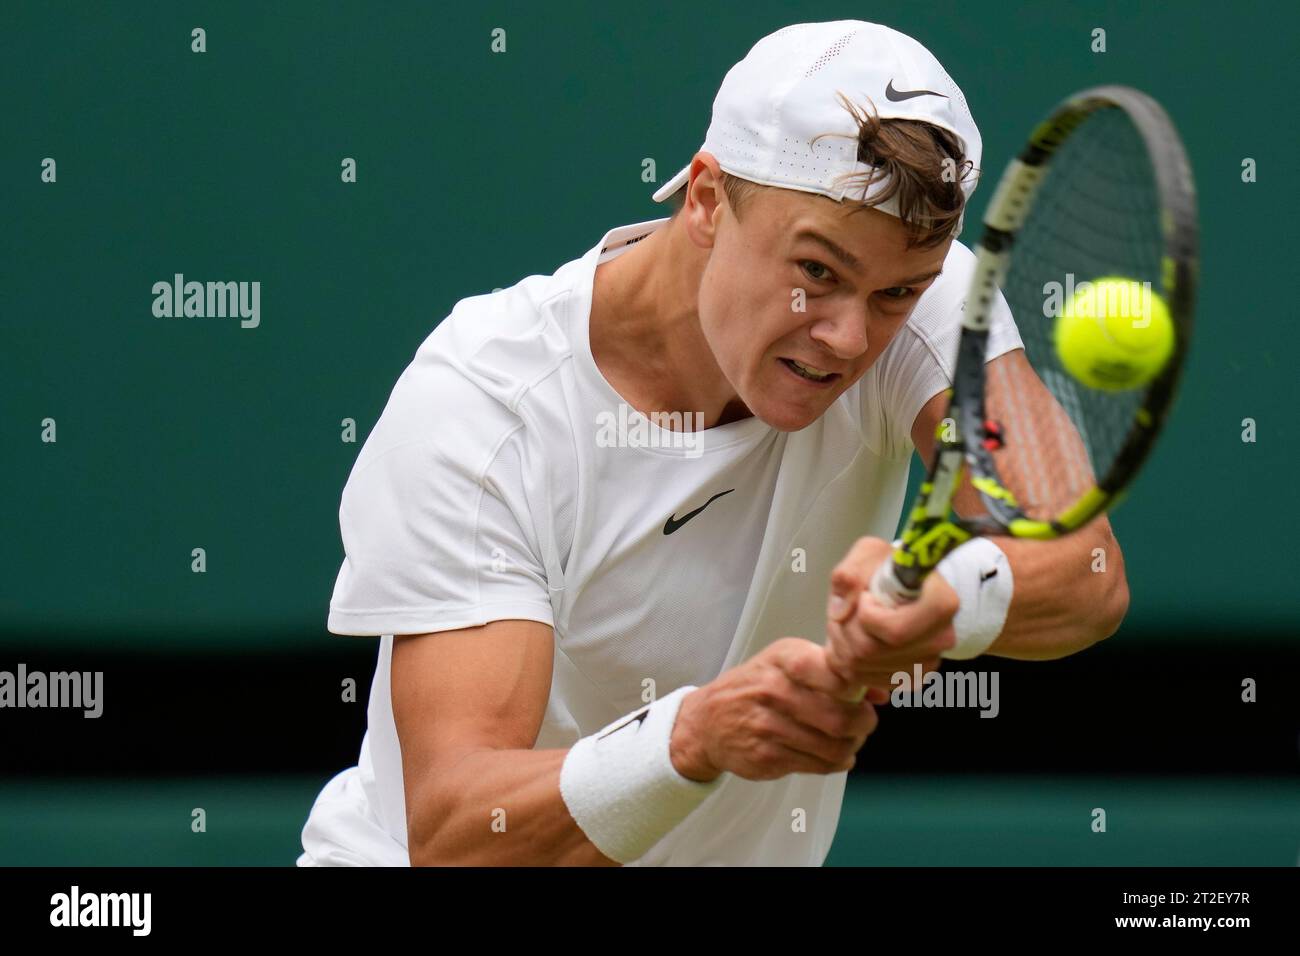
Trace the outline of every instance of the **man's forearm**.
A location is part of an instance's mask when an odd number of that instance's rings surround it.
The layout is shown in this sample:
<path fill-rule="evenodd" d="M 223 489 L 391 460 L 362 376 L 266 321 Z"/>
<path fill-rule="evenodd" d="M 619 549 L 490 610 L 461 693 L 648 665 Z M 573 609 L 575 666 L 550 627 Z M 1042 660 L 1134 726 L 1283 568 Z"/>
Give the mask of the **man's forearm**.
<path fill-rule="evenodd" d="M 560 774 L 567 750 L 485 750 L 472 752 L 432 777 L 437 780 L 429 792 L 408 795 L 408 849 L 412 865 L 531 866 L 576 865 L 618 865 L 597 850 L 570 814 L 561 795 Z"/>
<path fill-rule="evenodd" d="M 1063 657 L 1085 649 L 1116 632 L 1128 608 L 1128 592 L 1122 554 L 1104 515 L 1083 530 L 1048 543 L 999 537 L 993 540 L 1006 553 L 1015 584 L 1004 630 L 986 652 L 992 655 L 1025 660 L 1045 660 Z"/>

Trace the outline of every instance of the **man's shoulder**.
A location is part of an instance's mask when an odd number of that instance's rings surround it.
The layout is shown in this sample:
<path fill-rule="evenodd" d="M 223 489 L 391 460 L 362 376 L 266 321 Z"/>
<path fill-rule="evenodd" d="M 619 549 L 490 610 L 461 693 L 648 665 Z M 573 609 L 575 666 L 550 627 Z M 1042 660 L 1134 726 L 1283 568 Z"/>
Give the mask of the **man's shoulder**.
<path fill-rule="evenodd" d="M 372 455 L 399 444 L 418 443 L 438 447 L 440 457 L 475 458 L 491 455 L 511 433 L 527 428 L 539 416 L 526 414 L 522 406 L 538 404 L 528 398 L 539 391 L 548 393 L 540 401 L 551 402 L 555 375 L 571 358 L 569 297 L 576 291 L 570 262 L 552 275 L 529 276 L 509 288 L 461 299 L 423 342 L 395 384 L 366 450 Z M 547 414 L 541 431 L 550 431 L 555 414 Z"/>
<path fill-rule="evenodd" d="M 413 365 L 417 372 L 432 375 L 453 375 L 512 405 L 527 390 L 572 356 L 571 329 L 574 310 L 569 307 L 576 296 L 574 263 L 569 263 L 552 275 L 531 275 L 510 287 L 461 299 L 419 347 Z"/>

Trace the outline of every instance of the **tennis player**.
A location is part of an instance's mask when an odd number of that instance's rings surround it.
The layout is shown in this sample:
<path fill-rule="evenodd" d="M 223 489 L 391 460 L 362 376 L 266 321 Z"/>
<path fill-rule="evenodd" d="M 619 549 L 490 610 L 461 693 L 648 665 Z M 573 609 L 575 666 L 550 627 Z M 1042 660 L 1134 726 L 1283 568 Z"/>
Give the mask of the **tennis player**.
<path fill-rule="evenodd" d="M 1052 659 L 1084 649 L 1116 630 L 1128 603 L 1120 553 L 1105 520 L 1056 543 L 973 540 L 949 555 L 914 604 L 890 610 L 865 593 L 901 515 L 911 455 L 928 456 L 944 411 L 973 254 L 955 240 L 980 162 L 981 138 L 959 87 L 917 41 L 878 24 L 839 21 L 789 26 L 761 40 L 723 79 L 703 147 L 653 198 L 674 203 L 672 217 L 611 229 L 582 257 L 502 291 L 461 300 L 421 346 L 364 445 L 343 492 L 340 517 L 345 553 L 328 616 L 332 633 L 381 637 L 360 761 L 325 785 L 304 828 L 301 865 L 516 864 L 821 865 L 835 833 L 846 778 L 896 671 L 989 653 L 1017 659 Z M 991 328 L 990 361 L 1025 363 L 1017 329 L 1004 303 Z M 1096 547 L 1107 549 L 1107 573 L 1088 573 Z"/>

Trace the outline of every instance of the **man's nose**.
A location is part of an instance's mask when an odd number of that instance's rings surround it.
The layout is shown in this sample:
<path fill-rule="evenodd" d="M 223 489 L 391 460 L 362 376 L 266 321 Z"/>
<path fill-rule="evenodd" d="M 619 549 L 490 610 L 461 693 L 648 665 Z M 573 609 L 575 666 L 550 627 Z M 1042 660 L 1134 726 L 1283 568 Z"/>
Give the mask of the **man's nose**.
<path fill-rule="evenodd" d="M 833 314 L 819 319 L 810 330 L 812 338 L 824 346 L 839 359 L 847 361 L 859 358 L 866 352 L 869 346 L 866 317 L 862 310 L 854 307 L 842 307 Z"/>

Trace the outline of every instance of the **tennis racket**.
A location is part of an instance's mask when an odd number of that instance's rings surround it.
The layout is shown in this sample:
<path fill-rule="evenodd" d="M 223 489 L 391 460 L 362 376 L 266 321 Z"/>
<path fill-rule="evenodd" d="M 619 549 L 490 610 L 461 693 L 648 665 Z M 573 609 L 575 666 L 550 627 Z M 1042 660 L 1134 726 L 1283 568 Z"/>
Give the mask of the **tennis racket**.
<path fill-rule="evenodd" d="M 1121 499 L 1150 453 L 1170 410 L 1190 344 L 1197 273 L 1198 233 L 1194 184 L 1183 145 L 1162 106 L 1141 91 L 1121 86 L 1100 86 L 1067 98 L 1033 131 L 1019 156 L 1008 165 L 986 211 L 971 287 L 966 300 L 948 413 L 937 432 L 934 456 L 899 539 L 871 582 L 872 595 L 890 607 L 917 598 L 925 578 L 945 555 L 975 535 L 1001 535 L 1046 541 L 1076 531 Z M 1166 302 L 1175 335 L 1172 355 L 1157 376 L 1142 386 L 1122 391 L 1087 386 L 1065 369 L 1055 347 L 1056 305 L 1073 285 L 1115 275 L 1145 283 Z M 999 287 L 1014 315 L 1033 374 L 986 365 L 986 347 Z M 984 513 L 958 517 L 952 501 L 963 476 L 976 491 Z"/>

